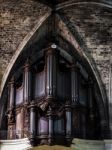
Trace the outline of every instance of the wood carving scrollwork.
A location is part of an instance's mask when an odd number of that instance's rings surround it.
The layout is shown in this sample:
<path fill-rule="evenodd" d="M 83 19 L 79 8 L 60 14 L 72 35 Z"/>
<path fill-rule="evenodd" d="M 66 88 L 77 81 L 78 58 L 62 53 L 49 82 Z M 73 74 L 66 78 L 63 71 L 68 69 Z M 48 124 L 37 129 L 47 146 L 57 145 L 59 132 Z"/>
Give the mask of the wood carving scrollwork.
<path fill-rule="evenodd" d="M 14 123 L 15 121 L 15 116 L 14 118 L 15 114 L 14 116 L 14 110 L 10 110 L 7 115 L 8 117 L 8 122 L 10 123 Z"/>
<path fill-rule="evenodd" d="M 40 109 L 44 111 L 46 110 L 49 104 L 48 100 L 45 100 L 41 101 L 37 104 Z"/>

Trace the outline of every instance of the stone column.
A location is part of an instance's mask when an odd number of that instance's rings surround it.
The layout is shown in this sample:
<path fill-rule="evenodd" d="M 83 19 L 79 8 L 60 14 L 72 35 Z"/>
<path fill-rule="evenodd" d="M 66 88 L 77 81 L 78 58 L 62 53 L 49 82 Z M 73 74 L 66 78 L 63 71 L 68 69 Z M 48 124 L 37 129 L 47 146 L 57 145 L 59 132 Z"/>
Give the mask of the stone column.
<path fill-rule="evenodd" d="M 57 78 L 57 54 L 58 50 L 57 52 L 56 48 L 49 48 L 45 50 L 45 55 L 46 61 L 45 59 L 46 63 L 46 93 L 47 99 L 51 99 L 56 97 L 56 90 L 57 86 L 56 82 Z"/>
<path fill-rule="evenodd" d="M 10 109 L 14 108 L 15 100 L 15 92 L 14 83 L 14 79 L 13 77 L 9 83 L 9 105 Z"/>
<path fill-rule="evenodd" d="M 77 64 L 72 64 L 71 69 L 71 95 L 72 103 L 77 104 L 79 104 L 79 68 L 75 65 Z"/>
<path fill-rule="evenodd" d="M 49 137 L 48 141 L 49 145 L 52 145 L 53 143 L 53 114 L 52 109 L 53 108 L 49 107 L 48 113 L 47 116 L 48 114 L 49 124 L 49 132 L 48 139 Z"/>
<path fill-rule="evenodd" d="M 30 108 L 30 139 L 31 145 L 35 145 L 36 143 L 36 110 L 34 105 L 31 105 Z"/>
<path fill-rule="evenodd" d="M 23 80 L 24 84 L 24 91 L 23 94 L 24 92 L 23 98 L 24 96 L 24 103 L 28 103 L 31 99 L 31 74 L 29 61 L 27 60 L 24 66 L 24 82 Z"/>
<path fill-rule="evenodd" d="M 66 140 L 68 144 L 70 144 L 72 135 L 72 117 L 71 119 L 72 116 L 71 111 L 71 107 L 70 103 L 68 103 L 65 105 L 65 109 L 66 123 Z"/>

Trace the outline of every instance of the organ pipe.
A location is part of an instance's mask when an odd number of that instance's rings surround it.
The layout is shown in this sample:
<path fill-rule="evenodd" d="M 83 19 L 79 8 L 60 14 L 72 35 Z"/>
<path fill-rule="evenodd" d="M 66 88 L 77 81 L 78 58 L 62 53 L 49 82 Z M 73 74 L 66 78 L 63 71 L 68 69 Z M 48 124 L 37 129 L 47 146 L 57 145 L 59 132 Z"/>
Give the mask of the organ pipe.
<path fill-rule="evenodd" d="M 31 99 L 31 76 L 30 65 L 28 61 L 28 59 L 26 63 L 25 62 L 24 71 L 24 102 L 26 103 L 30 101 Z"/>
<path fill-rule="evenodd" d="M 9 103 L 11 110 L 14 106 L 15 100 L 15 92 L 14 83 L 14 79 L 13 77 L 9 83 L 9 97 L 10 105 Z"/>
<path fill-rule="evenodd" d="M 56 82 L 57 78 L 57 50 L 52 48 L 49 49 L 48 48 L 45 52 L 46 62 L 46 94 L 48 98 L 55 98 L 56 96 L 56 92 L 57 82 L 56 84 L 57 80 Z"/>
<path fill-rule="evenodd" d="M 75 65 L 77 64 L 72 64 L 71 69 L 71 95 L 72 103 L 77 103 L 75 104 L 79 103 L 79 68 Z"/>

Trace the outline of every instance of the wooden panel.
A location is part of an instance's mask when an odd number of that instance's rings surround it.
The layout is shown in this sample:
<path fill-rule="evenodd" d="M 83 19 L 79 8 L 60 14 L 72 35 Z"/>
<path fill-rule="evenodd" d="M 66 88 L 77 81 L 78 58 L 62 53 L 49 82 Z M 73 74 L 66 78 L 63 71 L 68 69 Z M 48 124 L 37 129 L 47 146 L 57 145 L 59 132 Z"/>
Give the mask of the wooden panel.
<path fill-rule="evenodd" d="M 86 105 L 87 101 L 87 90 L 83 85 L 82 86 L 80 82 L 79 87 L 79 100 L 81 104 Z"/>
<path fill-rule="evenodd" d="M 72 133 L 74 137 L 80 137 L 80 128 L 81 130 L 80 125 L 80 114 L 79 110 L 77 111 L 73 111 L 72 118 L 72 130 L 73 132 Z"/>
<path fill-rule="evenodd" d="M 58 73 L 57 84 L 58 88 L 57 89 L 57 95 L 61 98 L 68 98 L 69 97 L 70 99 L 70 86 L 71 88 L 70 83 L 70 77 L 69 73 L 65 72 L 60 72 Z"/>
<path fill-rule="evenodd" d="M 28 137 L 30 125 L 30 120 L 29 122 L 30 115 L 30 111 L 29 111 L 26 109 L 24 109 L 24 136 L 25 138 Z"/>
<path fill-rule="evenodd" d="M 23 118 L 22 120 L 23 117 L 22 112 L 18 112 L 20 113 L 17 113 L 16 118 L 16 138 L 22 138 L 22 134 L 23 130 L 22 132 L 23 124 Z"/>
<path fill-rule="evenodd" d="M 54 133 L 57 134 L 62 134 L 63 135 L 65 131 L 64 130 L 64 119 L 57 119 L 55 120 L 54 121 Z"/>
<path fill-rule="evenodd" d="M 10 125 L 8 128 L 8 139 L 15 139 L 15 125 Z"/>
<path fill-rule="evenodd" d="M 39 135 L 46 134 L 48 134 L 48 119 L 47 119 L 43 117 L 41 117 L 38 122 L 38 131 Z"/>

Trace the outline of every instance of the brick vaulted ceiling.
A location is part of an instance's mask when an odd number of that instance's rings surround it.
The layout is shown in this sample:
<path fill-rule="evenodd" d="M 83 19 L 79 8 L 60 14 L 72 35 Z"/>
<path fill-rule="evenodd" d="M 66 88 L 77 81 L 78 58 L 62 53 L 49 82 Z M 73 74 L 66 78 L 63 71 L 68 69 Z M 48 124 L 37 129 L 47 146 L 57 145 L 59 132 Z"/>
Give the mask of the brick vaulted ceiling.
<path fill-rule="evenodd" d="M 62 5 L 62 6 L 67 4 L 71 4 L 72 6 L 72 3 L 82 3 L 80 2 L 84 3 L 87 2 L 92 3 L 93 2 L 97 3 L 101 3 L 109 5 L 112 5 L 112 1 L 110 0 L 85 0 L 87 1 L 83 0 L 36 0 L 34 1 L 38 1 L 51 7 L 57 7 L 58 5 Z"/>
<path fill-rule="evenodd" d="M 41 19 L 45 14 L 51 12 L 53 8 L 56 10 L 58 15 L 62 21 L 67 27 L 74 37 L 76 37 L 79 41 L 82 48 L 92 57 L 93 61 L 97 68 L 105 86 L 107 93 L 109 93 L 109 76 L 108 78 L 109 72 L 110 59 L 112 47 L 111 40 L 112 42 L 112 0 L 55 0 L 18 0 L 0 0 L 0 82 L 3 75 L 11 59 L 17 50 L 22 41 Z M 63 33 L 68 33 L 63 28 L 58 30 L 59 34 L 63 29 Z"/>

